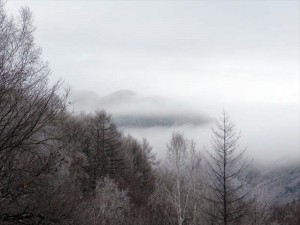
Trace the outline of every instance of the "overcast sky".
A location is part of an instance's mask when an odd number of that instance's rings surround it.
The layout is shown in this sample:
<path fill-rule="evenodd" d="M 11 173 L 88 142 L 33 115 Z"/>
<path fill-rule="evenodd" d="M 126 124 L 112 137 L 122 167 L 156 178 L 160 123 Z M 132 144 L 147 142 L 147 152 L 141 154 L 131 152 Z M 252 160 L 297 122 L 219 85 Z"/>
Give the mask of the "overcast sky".
<path fill-rule="evenodd" d="M 120 89 L 129 89 L 145 95 L 161 95 L 200 104 L 203 109 L 214 106 L 218 111 L 225 107 L 242 128 L 251 148 L 258 152 L 268 151 L 268 155 L 272 155 L 272 151 L 300 156 L 299 133 L 300 15 L 300 0 L 272 0 L 198 1 L 83 1 L 23 1 L 10 0 L 5 4 L 9 12 L 16 14 L 21 6 L 29 6 L 33 13 L 36 27 L 36 41 L 43 49 L 43 58 L 49 61 L 52 70 L 51 81 L 61 78 L 75 90 L 92 90 L 103 96 Z"/>
<path fill-rule="evenodd" d="M 52 80 L 61 78 L 75 89 L 86 89 L 95 91 L 101 96 L 120 89 L 129 89 L 142 93 L 160 94 L 169 96 L 182 97 L 212 98 L 228 102 L 246 102 L 299 103 L 300 15 L 300 1 L 254 1 L 250 0 L 232 1 L 94 1 L 17 1 L 11 0 L 6 4 L 10 12 L 16 13 L 21 6 L 29 6 L 33 12 L 37 29 L 36 36 L 37 42 L 43 49 L 43 57 L 49 61 L 52 72 Z"/>

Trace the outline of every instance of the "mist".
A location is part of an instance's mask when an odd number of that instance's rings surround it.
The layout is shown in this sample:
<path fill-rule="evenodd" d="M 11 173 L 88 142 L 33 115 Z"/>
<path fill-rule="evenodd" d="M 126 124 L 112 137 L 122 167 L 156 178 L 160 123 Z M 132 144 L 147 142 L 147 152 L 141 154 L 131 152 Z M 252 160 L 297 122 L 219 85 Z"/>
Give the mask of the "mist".
<path fill-rule="evenodd" d="M 235 122 L 237 129 L 241 131 L 241 137 L 240 141 L 241 145 L 240 149 L 247 148 L 247 157 L 259 166 L 268 165 L 282 165 L 291 163 L 299 162 L 300 158 L 299 143 L 299 108 L 288 105 L 284 105 L 280 107 L 276 105 L 244 106 L 226 107 L 227 112 L 230 113 L 232 120 Z M 209 150 L 211 149 L 211 130 L 214 124 L 214 121 L 202 126 L 187 126 L 146 128 L 135 129 L 129 128 L 123 128 L 124 132 L 140 138 L 146 137 L 150 142 L 160 158 L 165 157 L 166 145 L 173 132 L 181 132 L 188 138 L 195 140 L 200 151 L 203 151 L 204 147 Z M 208 115 L 217 118 L 223 109 L 219 107 L 219 111 Z"/>
<path fill-rule="evenodd" d="M 72 1 L 0 0 L 0 224 L 108 224 L 112 225 L 219 224 L 280 224 L 299 225 L 300 217 L 300 24 L 300 1 L 254 1 L 250 0 L 202 1 Z"/>
<path fill-rule="evenodd" d="M 300 159 L 299 144 L 299 106 L 292 104 L 256 103 L 222 104 L 203 102 L 193 99 L 179 100 L 175 98 L 166 98 L 162 96 L 148 96 L 128 90 L 121 90 L 102 97 L 90 91 L 83 91 L 73 92 L 70 98 L 72 104 L 71 109 L 75 112 L 79 112 L 92 113 L 97 110 L 105 110 L 112 114 L 114 120 L 126 136 L 131 135 L 140 139 L 147 138 L 160 159 L 164 159 L 166 152 L 166 145 L 170 138 L 173 132 L 179 132 L 184 134 L 187 138 L 192 139 L 197 143 L 198 150 L 203 151 L 204 149 L 211 150 L 211 140 L 212 130 L 215 121 L 223 110 L 230 114 L 231 118 L 235 123 L 238 132 L 241 131 L 241 140 L 240 138 L 241 150 L 247 148 L 247 157 L 259 166 L 274 165 L 281 165 L 298 162 Z M 171 122 L 166 123 L 166 118 L 171 119 Z"/>
<path fill-rule="evenodd" d="M 219 113 L 225 109 L 242 132 L 241 145 L 247 147 L 249 155 L 255 162 L 263 164 L 295 161 L 300 159 L 299 123 L 300 25 L 299 1 L 175 1 L 140 2 L 80 1 L 49 1 L 45 2 L 31 1 L 11 1 L 6 3 L 9 12 L 16 13 L 21 6 L 29 6 L 34 13 L 35 23 L 37 27 L 36 36 L 37 43 L 43 47 L 43 57 L 49 60 L 52 71 L 50 83 L 62 78 L 65 86 L 71 87 L 73 94 L 70 107 L 75 113 L 82 110 L 89 113 L 97 109 L 105 109 L 116 117 L 128 121 L 121 129 L 125 132 L 137 137 L 147 137 L 159 156 L 163 157 L 167 142 L 173 131 L 180 131 L 197 142 L 199 150 L 210 143 L 211 128 Z M 128 101 L 115 104 L 113 98 L 103 98 L 119 90 L 126 90 L 139 94 Z M 160 122 L 154 122 L 146 127 L 139 122 L 148 119 L 159 121 L 171 117 L 172 121 L 160 127 Z M 133 127 L 132 118 L 141 118 Z M 91 93 L 82 94 L 81 90 L 86 90 Z M 123 97 L 119 96 L 118 101 Z"/>

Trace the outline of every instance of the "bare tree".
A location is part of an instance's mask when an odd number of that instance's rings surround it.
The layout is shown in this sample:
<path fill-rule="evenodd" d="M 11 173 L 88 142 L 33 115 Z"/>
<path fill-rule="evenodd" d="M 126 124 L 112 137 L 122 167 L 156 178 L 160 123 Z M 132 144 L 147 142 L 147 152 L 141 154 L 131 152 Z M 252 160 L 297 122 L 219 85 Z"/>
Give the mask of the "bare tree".
<path fill-rule="evenodd" d="M 100 179 L 97 183 L 96 188 L 92 194 L 87 200 L 84 206 L 82 219 L 81 224 L 94 225 L 109 225 L 130 224 L 128 222 L 130 214 L 130 203 L 129 198 L 126 191 L 120 190 L 117 185 L 114 181 L 106 177 L 107 178 Z"/>
<path fill-rule="evenodd" d="M 244 217 L 247 210 L 247 197 L 249 193 L 247 189 L 247 182 L 240 179 L 248 166 L 248 161 L 243 159 L 245 150 L 239 152 L 239 141 L 240 135 L 236 131 L 235 125 L 231 121 L 227 113 L 224 111 L 216 123 L 216 126 L 213 130 L 213 138 L 212 140 L 213 152 L 205 152 L 209 155 L 206 160 L 208 168 L 208 180 L 207 184 L 211 194 L 205 198 L 212 204 L 213 210 L 205 210 L 213 219 L 211 220 L 218 224 L 224 224 L 224 225 L 236 223 L 240 224 L 241 219 Z"/>
<path fill-rule="evenodd" d="M 197 152 L 195 148 L 195 142 L 185 139 L 183 135 L 179 133 L 173 133 L 172 137 L 169 144 L 167 146 L 167 162 L 172 174 L 173 174 L 174 178 L 175 185 L 168 186 L 168 185 L 165 186 L 165 190 L 172 200 L 175 206 L 177 215 L 177 223 L 181 225 L 187 222 L 189 212 L 195 212 L 197 209 L 197 205 L 192 197 L 195 197 L 196 185 L 196 175 L 199 170 L 200 160 L 200 156 Z M 191 219 L 190 223 L 195 223 L 195 213 Z"/>
<path fill-rule="evenodd" d="M 177 219 L 178 225 L 182 225 L 185 219 L 186 211 L 186 204 L 184 204 L 182 197 L 182 188 L 181 184 L 182 184 L 183 171 L 182 171 L 187 159 L 188 153 L 188 144 L 187 142 L 182 135 L 178 133 L 174 133 L 171 140 L 169 145 L 167 146 L 168 152 L 168 160 L 175 171 L 175 180 L 176 184 L 175 191 L 174 193 L 171 192 L 174 198 L 174 201 L 176 205 L 177 217 Z"/>
<path fill-rule="evenodd" d="M 46 64 L 40 57 L 41 49 L 35 45 L 33 35 L 35 29 L 32 24 L 32 16 L 30 11 L 26 8 L 21 10 L 18 20 L 12 17 L 8 17 L 4 9 L 4 4 L 0 1 L 0 221 L 15 224 L 34 219 L 39 217 L 45 220 L 44 216 L 36 211 L 29 211 L 34 208 L 38 209 L 34 196 L 42 189 L 43 180 L 54 172 L 58 165 L 60 157 L 57 146 L 59 141 L 55 131 L 55 126 L 63 117 L 63 113 L 65 109 L 65 99 L 58 95 L 59 83 L 52 86 L 48 86 L 47 77 L 50 72 Z"/>
<path fill-rule="evenodd" d="M 122 169 L 123 165 L 123 161 L 121 151 L 122 151 L 121 144 L 121 140 L 122 134 L 118 130 L 116 126 L 111 119 L 111 115 L 104 111 L 98 111 L 93 115 L 89 115 L 87 118 L 86 128 L 87 134 L 87 145 L 85 151 L 89 161 L 89 172 L 93 188 L 94 188 L 97 180 L 98 179 L 107 175 L 109 175 L 112 177 L 116 176 Z"/>
<path fill-rule="evenodd" d="M 248 212 L 245 217 L 244 224 L 247 225 L 263 225 L 268 223 L 271 215 L 270 211 L 271 203 L 270 201 L 271 199 L 266 186 L 257 179 L 256 178 L 257 174 L 253 173 L 251 177 L 251 178 L 254 184 L 255 185 L 251 185 L 252 189 L 248 204 L 249 204 L 249 208 Z"/>
<path fill-rule="evenodd" d="M 174 206 L 174 198 L 172 194 L 174 180 L 173 179 L 173 174 L 170 174 L 170 171 L 159 169 L 156 175 L 156 185 L 153 193 L 151 194 L 149 203 L 151 215 L 150 216 L 150 224 L 157 225 L 171 225 L 177 223 L 177 212 Z"/>
<path fill-rule="evenodd" d="M 204 188 L 203 183 L 203 174 L 201 166 L 202 160 L 202 153 L 198 152 L 196 148 L 196 143 L 192 140 L 190 143 L 189 158 L 187 164 L 187 172 L 186 176 L 189 181 L 188 191 L 190 192 L 190 200 L 189 209 L 190 207 L 189 214 L 190 220 L 188 224 L 193 225 L 198 225 L 202 220 L 203 222 L 204 218 L 203 211 L 201 210 L 204 206 L 203 197 L 202 198 Z"/>

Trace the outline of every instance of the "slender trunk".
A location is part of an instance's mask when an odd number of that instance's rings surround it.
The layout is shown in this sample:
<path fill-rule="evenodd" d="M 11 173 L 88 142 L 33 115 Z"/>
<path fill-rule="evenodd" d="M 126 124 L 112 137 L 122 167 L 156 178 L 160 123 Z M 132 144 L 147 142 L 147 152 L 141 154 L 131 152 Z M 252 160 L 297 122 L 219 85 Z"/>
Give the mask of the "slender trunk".
<path fill-rule="evenodd" d="M 177 207 L 178 215 L 177 214 L 178 218 L 178 225 L 182 225 L 183 223 L 182 215 L 181 202 L 180 184 L 180 171 L 179 158 L 178 158 L 179 156 L 177 155 L 176 163 L 177 175 L 177 205 L 178 203 Z M 178 155 L 178 152 L 177 153 Z"/>
<path fill-rule="evenodd" d="M 224 166 L 223 171 L 224 169 L 223 178 L 224 191 L 223 202 L 223 206 L 224 212 L 223 210 L 224 216 L 223 214 L 224 221 L 224 225 L 227 225 L 227 196 L 226 175 L 226 169 L 227 171 L 226 164 L 226 156 L 227 158 L 226 153 L 227 155 L 226 148 L 226 122 L 224 117 L 223 126 L 224 124 L 223 141 L 223 150 L 224 152 L 223 157 L 224 155 L 223 162 L 224 163 L 223 166 Z"/>

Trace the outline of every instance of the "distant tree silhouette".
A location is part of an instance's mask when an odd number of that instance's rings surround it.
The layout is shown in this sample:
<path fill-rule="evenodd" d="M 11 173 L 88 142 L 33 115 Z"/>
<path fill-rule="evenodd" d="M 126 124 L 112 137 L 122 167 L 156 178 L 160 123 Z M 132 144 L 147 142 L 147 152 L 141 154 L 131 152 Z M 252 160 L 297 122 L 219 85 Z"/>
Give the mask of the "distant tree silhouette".
<path fill-rule="evenodd" d="M 95 187 L 97 179 L 108 175 L 112 177 L 116 176 L 121 171 L 124 166 L 121 151 L 122 151 L 121 140 L 121 134 L 118 130 L 116 126 L 111 119 L 111 115 L 104 111 L 98 111 L 93 115 L 89 115 L 87 118 L 86 128 L 87 134 L 87 147 L 85 151 L 88 158 L 89 164 L 88 172 L 91 179 L 91 183 L 93 188 Z"/>
<path fill-rule="evenodd" d="M 213 210 L 205 211 L 211 216 L 213 221 L 217 224 L 222 224 L 226 225 L 230 224 L 239 223 L 245 215 L 247 211 L 247 197 L 249 193 L 246 182 L 241 179 L 248 165 L 248 161 L 243 158 L 245 150 L 239 151 L 239 142 L 240 134 L 236 132 L 235 124 L 231 122 L 230 118 L 226 112 L 223 112 L 217 121 L 214 129 L 213 127 L 213 137 L 212 142 L 213 150 L 212 152 L 206 151 L 208 157 L 206 157 L 208 179 L 207 183 L 210 193 L 206 198 L 212 206 Z"/>

